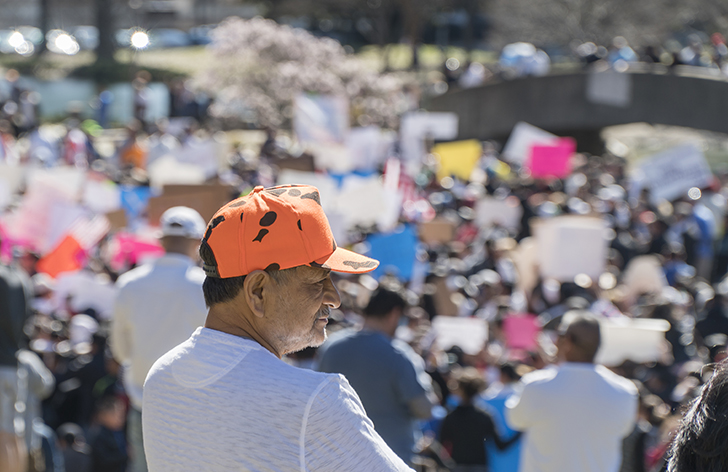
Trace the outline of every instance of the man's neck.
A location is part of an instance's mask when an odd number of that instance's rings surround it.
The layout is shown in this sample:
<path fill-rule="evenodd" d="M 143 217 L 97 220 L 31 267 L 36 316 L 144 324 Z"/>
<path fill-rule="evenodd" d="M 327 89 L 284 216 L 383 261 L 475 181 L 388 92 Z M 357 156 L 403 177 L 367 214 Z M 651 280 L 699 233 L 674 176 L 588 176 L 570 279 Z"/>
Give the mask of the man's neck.
<path fill-rule="evenodd" d="M 381 333 L 389 337 L 393 337 L 396 329 L 396 325 L 393 327 L 388 317 L 381 318 L 371 317 L 365 317 L 364 320 L 363 329 L 367 330 Z"/>
<path fill-rule="evenodd" d="M 270 343 L 266 339 L 247 318 L 244 314 L 232 312 L 224 303 L 210 308 L 204 327 L 227 333 L 239 337 L 253 340 L 278 357 L 281 358 L 284 353 L 277 349 Z"/>

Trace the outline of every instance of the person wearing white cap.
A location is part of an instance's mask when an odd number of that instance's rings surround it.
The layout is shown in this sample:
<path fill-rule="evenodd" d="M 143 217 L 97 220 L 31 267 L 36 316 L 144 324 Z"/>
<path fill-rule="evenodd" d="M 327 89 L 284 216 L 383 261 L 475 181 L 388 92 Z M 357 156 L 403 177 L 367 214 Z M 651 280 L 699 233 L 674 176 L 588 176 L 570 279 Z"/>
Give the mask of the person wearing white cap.
<path fill-rule="evenodd" d="M 110 338 L 112 356 L 124 367 L 123 381 L 131 403 L 128 420 L 128 441 L 132 449 L 132 472 L 140 472 L 148 470 L 143 447 L 141 422 L 142 390 L 145 378 L 155 361 L 169 350 L 189 337 L 197 327 L 204 324 L 207 312 L 202 289 L 205 273 L 195 262 L 197 248 L 206 228 L 206 223 L 196 210 L 185 207 L 173 207 L 164 212 L 160 220 L 161 226 L 160 242 L 165 250 L 165 256 L 125 273 L 117 281 L 118 292 L 113 311 Z"/>

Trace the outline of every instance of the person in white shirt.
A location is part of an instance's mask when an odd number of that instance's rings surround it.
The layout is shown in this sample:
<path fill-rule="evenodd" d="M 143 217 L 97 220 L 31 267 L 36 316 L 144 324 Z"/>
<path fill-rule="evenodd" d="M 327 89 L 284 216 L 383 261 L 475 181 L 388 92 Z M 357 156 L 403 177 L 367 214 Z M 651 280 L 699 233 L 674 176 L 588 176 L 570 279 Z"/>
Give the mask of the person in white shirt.
<path fill-rule="evenodd" d="M 321 205 L 318 191 L 314 187 L 294 185 L 265 189 L 261 186 L 220 209 L 210 222 L 200 247 L 206 277 L 203 288 L 209 311 L 205 326 L 197 330 L 189 339 L 160 358 L 151 369 L 144 386 L 143 425 L 146 454 L 150 471 L 312 471 L 321 472 L 360 471 L 364 472 L 411 471 L 376 432 L 357 395 L 343 375 L 320 373 L 291 366 L 281 359 L 285 354 L 324 343 L 330 311 L 340 306 L 340 296 L 330 277 L 330 271 L 364 273 L 375 269 L 379 262 L 337 247 Z"/>
<path fill-rule="evenodd" d="M 204 324 L 206 313 L 202 286 L 205 276 L 203 270 L 195 262 L 197 248 L 205 227 L 204 219 L 195 210 L 185 207 L 173 207 L 164 212 L 160 220 L 161 228 L 161 243 L 166 253 L 160 258 L 136 268 L 122 275 L 117 282 L 118 293 L 114 305 L 111 325 L 110 346 L 114 358 L 124 367 L 123 382 L 131 404 L 129 412 L 127 435 L 132 451 L 132 472 L 143 472 L 147 470 L 142 438 L 141 417 L 144 380 L 154 362 L 169 350 L 189 337 L 196 328 Z"/>
<path fill-rule="evenodd" d="M 524 432 L 520 472 L 615 472 L 620 468 L 622 439 L 631 432 L 637 419 L 638 396 L 636 387 L 632 382 L 593 362 L 600 344 L 599 321 L 588 312 L 575 310 L 566 313 L 559 328 L 559 337 L 557 343 L 560 365 L 531 373 L 523 377 L 522 391 L 506 402 L 506 420 L 512 428 Z"/>

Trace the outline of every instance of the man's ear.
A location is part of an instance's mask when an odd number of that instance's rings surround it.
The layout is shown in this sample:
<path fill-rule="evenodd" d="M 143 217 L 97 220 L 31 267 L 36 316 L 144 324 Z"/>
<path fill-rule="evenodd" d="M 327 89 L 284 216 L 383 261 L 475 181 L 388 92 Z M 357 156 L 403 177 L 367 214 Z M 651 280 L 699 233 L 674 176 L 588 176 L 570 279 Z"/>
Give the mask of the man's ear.
<path fill-rule="evenodd" d="M 269 274 L 262 270 L 255 270 L 247 275 L 243 284 L 243 290 L 246 301 L 253 315 L 259 318 L 263 318 L 265 314 L 265 297 L 268 293 L 270 286 L 271 278 Z"/>

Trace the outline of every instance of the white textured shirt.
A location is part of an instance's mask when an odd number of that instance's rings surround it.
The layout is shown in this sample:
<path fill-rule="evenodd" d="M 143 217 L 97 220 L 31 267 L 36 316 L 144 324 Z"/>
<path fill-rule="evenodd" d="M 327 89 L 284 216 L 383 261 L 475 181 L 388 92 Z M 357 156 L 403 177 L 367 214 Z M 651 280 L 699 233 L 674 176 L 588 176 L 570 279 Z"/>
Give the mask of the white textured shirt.
<path fill-rule="evenodd" d="M 343 376 L 301 369 L 287 364 L 254 341 L 201 327 L 186 341 L 159 359 L 152 368 L 146 381 L 142 419 L 145 450 L 150 472 L 161 471 L 308 471 L 327 472 L 358 471 L 365 472 L 412 471 L 389 448 L 375 431 L 357 395 Z"/>
<path fill-rule="evenodd" d="M 615 374 L 604 367 L 583 363 L 565 363 L 557 367 L 544 369 L 524 376 L 522 394 L 510 398 L 506 404 L 506 420 L 512 428 L 525 432 L 521 453 L 520 472 L 615 472 L 620 468 L 622 439 L 632 431 L 637 418 L 637 390 L 632 382 Z"/>
<path fill-rule="evenodd" d="M 125 273 L 117 281 L 118 292 L 113 311 L 110 339 L 110 348 L 115 359 L 124 366 L 124 385 L 134 407 L 138 409 L 142 407 L 142 387 L 150 368 L 159 357 L 188 338 L 196 328 L 204 324 L 207 314 L 202 287 L 205 276 L 203 270 L 195 265 L 189 257 L 178 254 L 166 254 L 160 258 Z"/>

